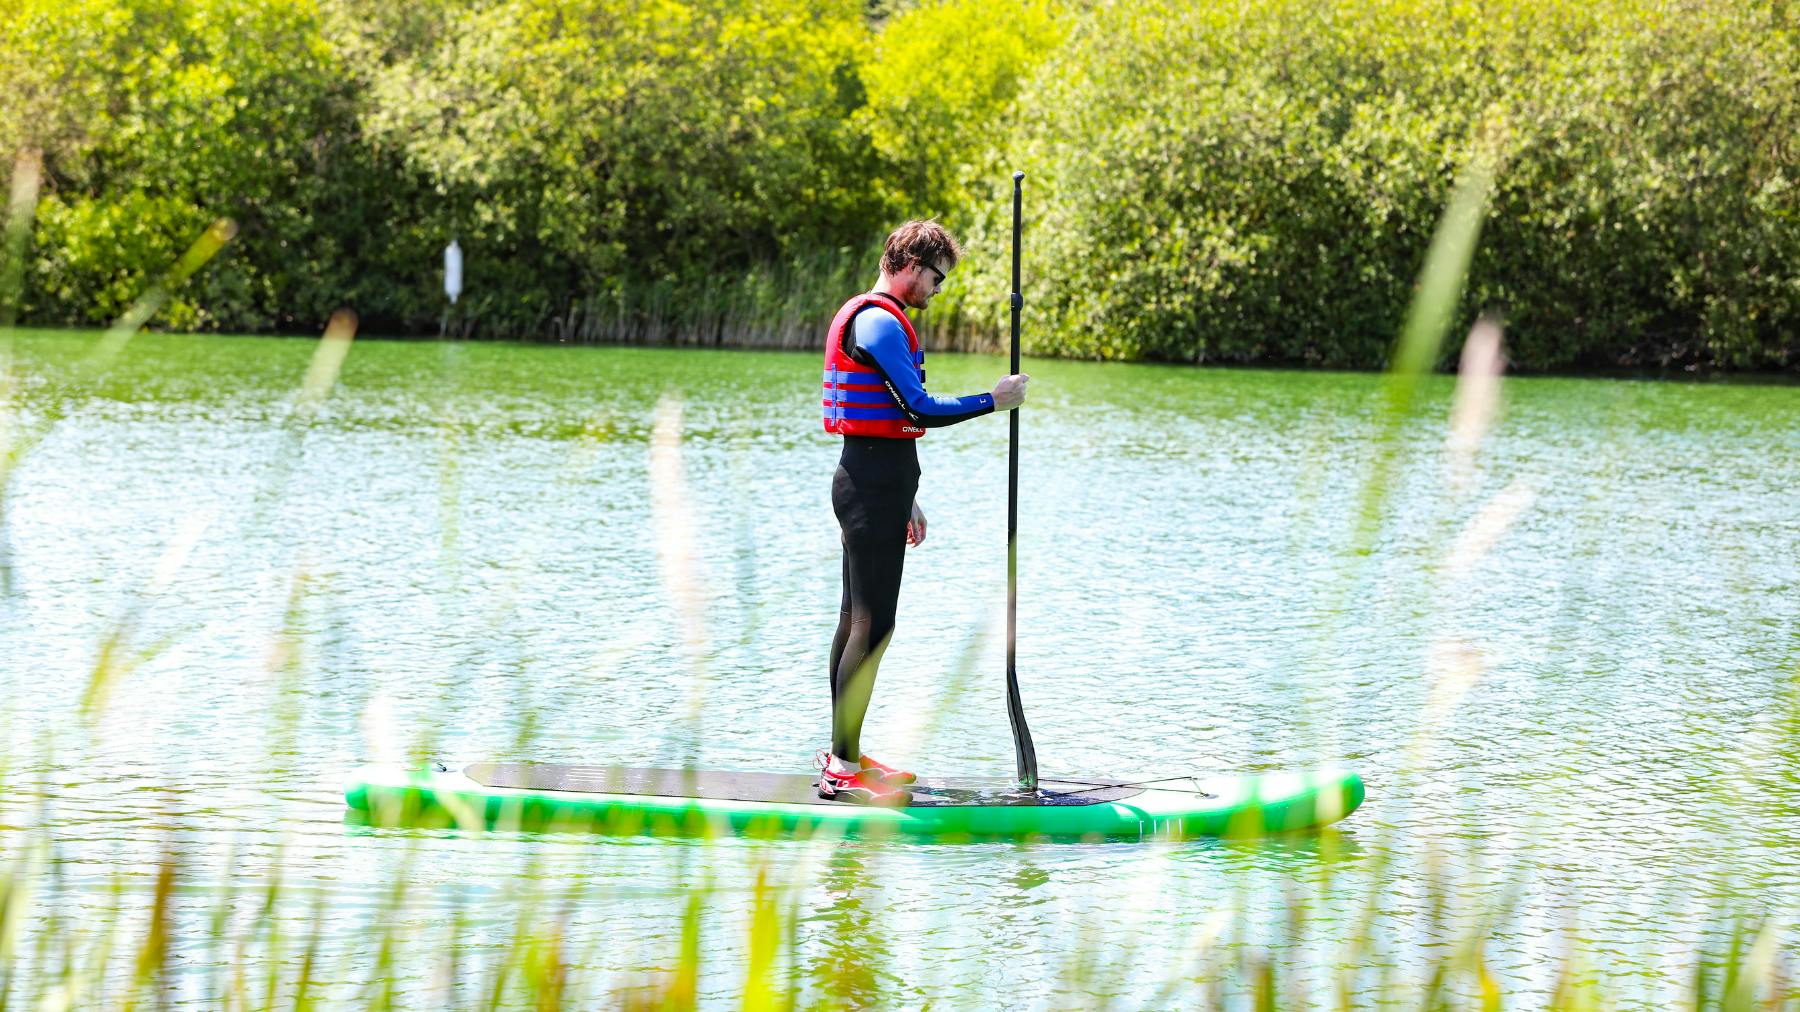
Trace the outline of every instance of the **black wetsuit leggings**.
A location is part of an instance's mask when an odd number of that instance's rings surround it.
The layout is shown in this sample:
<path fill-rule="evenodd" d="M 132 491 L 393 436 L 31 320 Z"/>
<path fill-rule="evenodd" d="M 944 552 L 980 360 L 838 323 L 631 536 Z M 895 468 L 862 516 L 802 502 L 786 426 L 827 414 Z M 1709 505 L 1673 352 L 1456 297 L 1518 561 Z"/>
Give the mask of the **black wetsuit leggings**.
<path fill-rule="evenodd" d="M 840 617 L 832 646 L 830 671 L 833 705 L 832 753 L 854 764 L 861 758 L 860 732 L 872 693 L 876 670 L 893 631 L 906 550 L 906 530 L 920 474 L 915 439 L 846 436 L 832 486 L 833 507 L 843 534 L 843 587 Z"/>

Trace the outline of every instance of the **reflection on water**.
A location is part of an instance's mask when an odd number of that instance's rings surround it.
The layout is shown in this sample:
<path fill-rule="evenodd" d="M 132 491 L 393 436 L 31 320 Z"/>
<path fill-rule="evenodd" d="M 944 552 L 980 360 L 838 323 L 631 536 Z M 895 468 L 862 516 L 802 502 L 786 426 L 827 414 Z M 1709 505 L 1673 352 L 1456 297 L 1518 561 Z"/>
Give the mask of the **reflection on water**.
<path fill-rule="evenodd" d="M 14 343 L 18 424 L 40 436 L 7 490 L 4 530 L 13 579 L 0 608 L 8 789 L 0 806 L 8 860 L 35 861 L 37 933 L 112 907 L 141 912 L 169 865 L 178 1000 L 207 1004 L 243 942 L 369 966 L 372 925 L 390 925 L 393 987 L 409 995 L 477 995 L 523 924 L 548 923 L 591 994 L 666 993 L 696 889 L 700 997 L 723 1002 L 744 988 L 761 874 L 793 962 L 773 972 L 835 1002 L 1065 1004 L 1078 995 L 1138 1006 L 1181 987 L 1217 988 L 1230 953 L 1274 952 L 1280 988 L 1378 989 L 1485 918 L 1489 969 L 1508 991 L 1549 992 L 1571 936 L 1591 947 L 1595 975 L 1644 1002 L 1688 985 L 1693 947 L 1718 909 L 1775 910 L 1800 884 L 1789 816 L 1800 804 L 1793 760 L 1800 523 L 1790 480 L 1800 462 L 1800 401 L 1791 387 L 1508 379 L 1499 424 L 1470 462 L 1445 455 L 1448 381 L 1428 386 L 1429 409 L 1400 431 L 1401 459 L 1368 555 L 1350 551 L 1378 380 L 1364 376 L 1038 362 L 1023 425 L 1019 672 L 1044 773 L 1138 778 L 1351 761 L 1366 775 L 1369 801 L 1339 832 L 1295 840 L 1150 846 L 632 840 L 383 831 L 345 825 L 339 789 L 347 771 L 382 754 L 802 771 L 827 732 L 825 658 L 838 600 L 837 534 L 826 493 L 836 448 L 818 429 L 810 355 L 357 342 L 331 395 L 303 418 L 292 411 L 311 341 L 142 337 L 101 381 L 70 386 L 86 337 L 33 333 Z M 1005 426 L 991 417 L 929 434 L 921 450 L 932 541 L 910 556 L 900 622 L 870 717 L 871 746 L 931 775 L 1006 776 L 1013 760 L 1003 697 Z M 652 453 L 659 403 L 678 405 L 682 521 L 696 583 L 675 600 L 659 554 Z M 1530 490 L 1484 554 L 1454 561 L 1454 548 L 1506 490 Z M 988 388 L 1000 361 L 942 355 L 932 381 L 946 392 Z M 1332 968 L 1364 914 L 1375 924 L 1348 980 Z M 97 663 L 108 666 L 107 695 L 81 716 Z M 693 660 L 691 614 L 704 616 L 704 658 Z"/>

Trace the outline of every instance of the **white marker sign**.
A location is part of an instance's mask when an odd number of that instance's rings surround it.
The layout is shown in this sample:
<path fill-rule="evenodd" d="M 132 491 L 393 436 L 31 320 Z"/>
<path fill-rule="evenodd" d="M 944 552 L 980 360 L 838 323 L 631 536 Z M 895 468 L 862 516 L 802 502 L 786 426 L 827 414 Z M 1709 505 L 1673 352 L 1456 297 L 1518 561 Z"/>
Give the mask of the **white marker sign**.
<path fill-rule="evenodd" d="M 462 289 L 463 271 L 463 262 L 462 251 L 454 238 L 444 251 L 444 290 L 451 303 L 456 303 Z"/>

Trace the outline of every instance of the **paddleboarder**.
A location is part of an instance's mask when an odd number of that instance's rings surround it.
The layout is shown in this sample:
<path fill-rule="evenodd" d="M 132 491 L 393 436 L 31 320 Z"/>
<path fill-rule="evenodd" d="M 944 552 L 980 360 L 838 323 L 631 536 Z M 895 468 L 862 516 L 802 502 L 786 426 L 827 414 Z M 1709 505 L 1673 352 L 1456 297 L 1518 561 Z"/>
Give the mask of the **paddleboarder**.
<path fill-rule="evenodd" d="M 926 430 L 1017 407 L 1024 401 L 1028 377 L 1020 373 L 1000 378 L 992 392 L 951 398 L 926 392 L 923 349 L 905 309 L 925 310 L 963 254 L 955 239 L 935 221 L 914 219 L 894 230 L 886 240 L 874 289 L 849 299 L 834 316 L 827 333 L 823 379 L 824 430 L 843 436 L 842 453 L 832 481 L 832 503 L 842 531 L 843 583 L 840 616 L 832 644 L 829 671 L 833 701 L 832 742 L 815 756 L 820 797 L 872 804 L 907 804 L 915 774 L 880 763 L 861 751 L 860 734 L 879 664 L 893 631 L 906 547 L 923 545 L 927 522 L 915 499 L 920 470 L 915 442 Z"/>

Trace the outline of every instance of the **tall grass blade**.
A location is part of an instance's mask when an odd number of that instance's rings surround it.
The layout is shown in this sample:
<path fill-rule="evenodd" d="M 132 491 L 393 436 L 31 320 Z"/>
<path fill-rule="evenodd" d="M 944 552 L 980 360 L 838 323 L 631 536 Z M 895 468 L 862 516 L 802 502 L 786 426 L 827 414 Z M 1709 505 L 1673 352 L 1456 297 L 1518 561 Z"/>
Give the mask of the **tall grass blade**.
<path fill-rule="evenodd" d="M 777 898 L 768 881 L 767 867 L 758 870 L 753 893 L 749 938 L 748 964 L 744 989 L 743 1006 L 745 1012 L 772 1012 L 787 1006 L 781 999 L 780 978 L 775 970 L 782 936 Z"/>
<path fill-rule="evenodd" d="M 190 245 L 180 258 L 153 283 L 108 329 L 88 358 L 89 369 L 96 371 L 110 366 L 133 337 L 161 308 L 176 288 L 220 252 L 237 234 L 237 224 L 229 218 L 219 218 L 210 224 Z"/>
<path fill-rule="evenodd" d="M 160 862 L 152 900 L 149 923 L 135 960 L 131 996 L 124 1006 L 129 1009 L 137 1006 L 137 995 L 147 990 L 154 996 L 151 1003 L 158 1007 L 166 1007 L 168 1002 L 168 963 L 170 956 L 171 921 L 173 916 L 172 901 L 177 873 L 178 859 L 172 845 Z"/>
<path fill-rule="evenodd" d="M 663 395 L 655 409 L 649 458 L 652 518 L 662 580 L 674 606 L 683 655 L 691 676 L 684 717 L 689 753 L 698 748 L 701 735 L 703 705 L 707 690 L 706 658 L 708 653 L 707 616 L 711 604 L 700 571 L 692 505 L 689 500 L 682 449 L 683 402 L 677 395 Z"/>
<path fill-rule="evenodd" d="M 1460 300 L 1494 183 L 1497 153 L 1493 142 L 1485 136 L 1478 141 L 1473 155 L 1463 170 L 1435 230 L 1415 285 L 1415 290 L 1382 387 L 1374 466 L 1362 490 L 1354 546 L 1359 555 L 1372 550 L 1397 466 L 1402 429 L 1412 410 L 1422 378 L 1434 367 Z"/>
<path fill-rule="evenodd" d="M 38 202 L 43 166 L 41 149 L 28 146 L 20 149 L 15 155 L 4 232 L 0 239 L 0 340 L 9 339 L 16 322 L 23 291 L 23 280 L 27 246 Z"/>
<path fill-rule="evenodd" d="M 22 428 L 13 401 L 16 386 L 11 359 L 13 329 L 23 295 L 23 278 L 28 242 L 37 207 L 42 176 L 42 151 L 34 146 L 19 149 L 14 160 L 4 232 L 0 236 L 0 598 L 12 595 L 13 579 L 7 517 L 7 497 L 11 475 L 33 442 Z"/>
<path fill-rule="evenodd" d="M 295 402 L 305 415 L 312 412 L 329 394 L 335 385 L 357 330 L 358 320 L 355 313 L 347 309 L 340 309 L 332 314 L 312 357 Z"/>
<path fill-rule="evenodd" d="M 117 682 L 134 670 L 161 654 L 176 639 L 172 632 L 144 646 L 137 643 L 138 626 L 142 616 L 160 594 L 167 590 L 212 522 L 212 513 L 195 513 L 186 517 L 171 543 L 160 557 L 151 577 L 144 587 L 133 593 L 122 614 L 108 626 L 103 634 L 80 704 L 80 713 L 90 722 L 98 718 L 104 709 Z"/>

